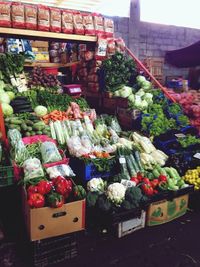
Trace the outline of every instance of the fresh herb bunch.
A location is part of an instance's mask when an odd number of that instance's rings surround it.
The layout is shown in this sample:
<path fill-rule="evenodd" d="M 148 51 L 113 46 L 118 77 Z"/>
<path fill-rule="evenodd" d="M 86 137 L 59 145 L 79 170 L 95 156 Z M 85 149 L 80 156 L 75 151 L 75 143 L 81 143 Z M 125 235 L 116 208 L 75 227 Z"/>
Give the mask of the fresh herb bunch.
<path fill-rule="evenodd" d="M 99 172 L 108 172 L 114 167 L 115 163 L 116 163 L 115 158 L 109 158 L 111 159 L 105 158 L 94 158 L 96 159 L 89 158 L 91 159 L 87 158 L 83 158 L 83 159 L 86 164 L 90 164 L 93 163 L 95 167 L 96 167 Z"/>
<path fill-rule="evenodd" d="M 70 96 L 66 94 L 63 94 L 62 96 L 59 94 L 53 94 L 49 92 L 43 91 L 37 91 L 37 100 L 40 105 L 43 105 L 49 108 L 47 109 L 50 111 L 54 109 L 60 110 L 62 111 L 66 111 L 71 102 L 75 102 L 79 105 L 82 110 L 88 108 L 90 108 L 89 107 L 85 99 L 83 98 L 81 98 L 75 99 Z"/>
<path fill-rule="evenodd" d="M 172 104 L 168 106 L 168 112 L 173 115 L 177 115 L 178 113 L 182 112 L 181 106 L 180 105 L 176 103 L 172 103 Z"/>
<path fill-rule="evenodd" d="M 188 135 L 185 137 L 178 138 L 178 141 L 183 148 L 186 148 L 191 145 L 200 144 L 200 139 L 196 137 L 189 134 L 190 135 Z"/>
<path fill-rule="evenodd" d="M 12 76 L 16 77 L 21 73 L 23 72 L 24 66 L 25 57 L 24 54 L 21 54 L 5 53 L 0 55 L 0 71 L 2 72 L 4 81 L 7 83 L 10 83 L 10 76 Z"/>
<path fill-rule="evenodd" d="M 132 79 L 132 83 L 136 75 L 136 67 L 134 62 L 132 59 L 128 59 L 124 54 L 118 52 L 115 54 L 110 58 L 104 61 L 102 65 L 101 70 L 104 74 L 105 84 L 105 90 L 108 91 L 115 91 L 118 86 L 122 85 L 129 85 L 129 84 Z"/>

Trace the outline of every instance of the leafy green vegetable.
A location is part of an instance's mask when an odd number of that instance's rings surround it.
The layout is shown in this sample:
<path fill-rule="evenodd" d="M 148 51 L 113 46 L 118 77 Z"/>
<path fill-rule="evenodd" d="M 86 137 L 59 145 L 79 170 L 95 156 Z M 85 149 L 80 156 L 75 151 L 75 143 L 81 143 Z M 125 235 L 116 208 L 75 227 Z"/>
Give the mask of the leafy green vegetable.
<path fill-rule="evenodd" d="M 134 62 L 132 59 L 128 59 L 124 54 L 118 52 L 115 54 L 110 58 L 104 61 L 103 62 L 102 66 L 101 71 L 103 71 L 105 75 L 105 87 L 106 91 L 114 91 L 121 85 L 129 85 L 132 76 L 136 76 L 136 67 Z"/>
<path fill-rule="evenodd" d="M 181 145 L 183 148 L 186 148 L 191 145 L 198 144 L 200 143 L 200 139 L 196 137 L 189 134 L 190 135 L 188 135 L 185 137 L 178 138 L 177 140 Z"/>
<path fill-rule="evenodd" d="M 96 204 L 97 200 L 99 196 L 98 192 L 93 192 L 89 191 L 87 194 L 86 198 L 87 206 L 90 207 L 94 207 Z"/>

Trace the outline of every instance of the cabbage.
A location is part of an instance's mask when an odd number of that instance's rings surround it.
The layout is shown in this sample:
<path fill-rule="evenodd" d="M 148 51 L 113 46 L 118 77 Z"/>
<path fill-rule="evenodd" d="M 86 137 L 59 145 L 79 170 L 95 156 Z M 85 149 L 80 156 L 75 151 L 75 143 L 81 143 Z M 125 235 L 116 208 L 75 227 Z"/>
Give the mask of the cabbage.
<path fill-rule="evenodd" d="M 47 113 L 48 112 L 46 107 L 44 106 L 39 106 L 35 107 L 34 111 L 38 117 L 42 117 L 46 115 Z"/>
<path fill-rule="evenodd" d="M 8 91 L 6 92 L 10 99 L 11 100 L 12 100 L 16 97 L 15 96 L 14 92 L 10 91 Z"/>
<path fill-rule="evenodd" d="M 136 77 L 137 82 L 139 85 L 143 85 L 141 84 L 146 81 L 146 78 L 144 76 L 140 75 Z"/>
<path fill-rule="evenodd" d="M 2 103 L 2 106 L 1 104 L 3 113 L 5 116 L 11 116 L 13 113 L 13 109 L 11 105 L 10 107 L 10 105 L 6 103 Z"/>
<path fill-rule="evenodd" d="M 131 96 L 130 94 L 128 98 L 129 102 L 131 102 L 133 105 L 135 101 L 135 97 L 132 93 Z"/>
<path fill-rule="evenodd" d="M 144 90 L 151 89 L 152 85 L 151 82 L 150 82 L 146 80 L 147 81 L 143 81 L 142 83 L 142 87 Z"/>
<path fill-rule="evenodd" d="M 145 95 L 145 93 L 143 89 L 142 88 L 135 94 L 141 97 Z"/>
<path fill-rule="evenodd" d="M 0 103 L 5 103 L 9 104 L 10 103 L 10 99 L 8 94 L 3 92 L 1 93 L 0 94 Z"/>
<path fill-rule="evenodd" d="M 146 100 L 142 100 L 140 105 L 140 109 L 143 110 L 145 110 L 148 106 L 148 102 Z"/>
<path fill-rule="evenodd" d="M 153 95 L 151 93 L 147 93 L 145 94 L 143 99 L 147 101 L 149 105 L 150 104 L 153 103 Z"/>

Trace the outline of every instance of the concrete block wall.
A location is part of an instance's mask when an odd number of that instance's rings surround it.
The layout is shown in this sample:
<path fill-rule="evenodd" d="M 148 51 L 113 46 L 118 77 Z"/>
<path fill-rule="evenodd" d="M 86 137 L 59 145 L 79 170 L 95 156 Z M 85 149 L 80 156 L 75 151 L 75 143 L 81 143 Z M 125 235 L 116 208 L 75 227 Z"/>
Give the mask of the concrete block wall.
<path fill-rule="evenodd" d="M 164 57 L 166 51 L 174 50 L 188 46 L 195 42 L 200 41 L 200 30 L 183 27 L 171 26 L 144 22 L 140 21 L 140 9 L 139 0 L 132 0 L 130 14 L 130 18 L 124 18 L 114 17 L 115 27 L 115 34 L 117 37 L 121 37 L 125 40 L 126 44 L 140 60 L 142 60 L 148 57 Z M 188 68 L 177 68 L 172 66 L 165 63 L 163 68 L 164 76 L 182 76 L 187 79 L 188 73 Z"/>

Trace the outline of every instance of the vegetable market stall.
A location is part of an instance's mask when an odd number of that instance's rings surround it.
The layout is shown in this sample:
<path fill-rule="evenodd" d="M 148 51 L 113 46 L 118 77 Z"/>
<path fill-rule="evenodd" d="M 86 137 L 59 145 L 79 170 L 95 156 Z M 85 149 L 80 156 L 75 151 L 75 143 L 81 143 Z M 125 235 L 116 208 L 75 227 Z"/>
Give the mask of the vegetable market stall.
<path fill-rule="evenodd" d="M 22 182 L 22 197 L 24 216 L 30 240 L 37 244 L 38 240 L 44 242 L 48 238 L 76 232 L 85 229 L 85 222 L 88 230 L 98 227 L 116 230 L 118 238 L 149 225 L 156 225 L 167 222 L 182 215 L 187 211 L 189 194 L 195 189 L 198 193 L 200 184 L 198 174 L 199 138 L 194 128 L 190 126 L 189 120 L 180 106 L 144 67 L 136 57 L 127 49 L 131 58 L 124 52 L 125 48 L 119 40 L 112 40 L 117 43 L 115 52 L 104 49 L 103 57 L 99 51 L 102 46 L 101 39 L 97 44 L 97 50 L 89 49 L 84 45 L 80 45 L 81 62 L 77 72 L 82 86 L 95 92 L 102 88 L 105 106 L 105 100 L 115 102 L 114 112 L 118 116 L 103 114 L 97 115 L 94 109 L 90 109 L 88 104 L 84 98 L 73 98 L 61 90 L 57 77 L 45 74 L 40 67 L 35 67 L 25 83 L 20 87 L 16 79 L 23 73 L 24 58 L 20 55 L 15 55 L 7 53 L 0 57 L 1 61 L 1 87 L 0 98 L 3 114 L 2 127 L 4 121 L 8 140 L 2 129 L 4 145 L 12 163 L 13 178 Z M 132 114 L 129 124 L 129 131 L 124 131 L 122 114 Z M 59 33 L 48 33 L 50 37 L 61 39 L 70 37 Z M 84 36 L 80 41 L 96 41 L 96 37 L 90 37 Z M 39 31 L 35 31 L 35 36 L 43 37 Z M 79 40 L 77 35 L 73 35 L 71 40 Z M 25 30 L 23 35 L 30 35 L 29 31 Z M 15 31 L 15 35 L 19 35 L 22 31 Z M 5 30 L 0 29 L 0 33 L 4 34 Z M 8 33 L 14 33 L 12 28 Z M 188 165 L 183 166 L 186 160 Z M 119 75 L 119 70 L 124 75 Z"/>

